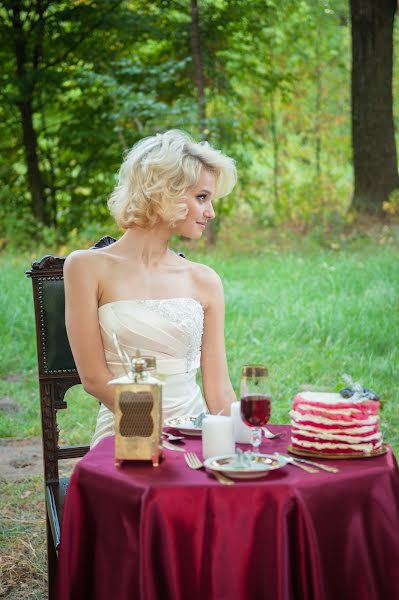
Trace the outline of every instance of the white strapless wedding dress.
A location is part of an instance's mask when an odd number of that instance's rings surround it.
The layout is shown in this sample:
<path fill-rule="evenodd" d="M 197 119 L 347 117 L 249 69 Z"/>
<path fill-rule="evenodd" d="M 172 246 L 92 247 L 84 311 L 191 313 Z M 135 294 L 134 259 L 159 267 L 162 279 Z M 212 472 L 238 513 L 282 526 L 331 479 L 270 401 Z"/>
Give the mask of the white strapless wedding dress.
<path fill-rule="evenodd" d="M 169 299 L 140 299 L 112 302 L 99 307 L 99 319 L 106 362 L 111 373 L 115 378 L 125 374 L 111 336 L 115 333 L 122 348 L 129 357 L 134 357 L 138 348 L 142 354 L 156 356 L 158 373 L 167 376 L 162 391 L 163 418 L 186 415 L 196 415 L 207 409 L 196 379 L 197 370 L 200 365 L 200 357 L 204 315 L 203 307 L 199 302 L 191 298 L 171 298 Z M 105 437 L 114 434 L 114 414 L 102 404 L 97 419 L 96 429 L 91 442 L 91 448 Z"/>

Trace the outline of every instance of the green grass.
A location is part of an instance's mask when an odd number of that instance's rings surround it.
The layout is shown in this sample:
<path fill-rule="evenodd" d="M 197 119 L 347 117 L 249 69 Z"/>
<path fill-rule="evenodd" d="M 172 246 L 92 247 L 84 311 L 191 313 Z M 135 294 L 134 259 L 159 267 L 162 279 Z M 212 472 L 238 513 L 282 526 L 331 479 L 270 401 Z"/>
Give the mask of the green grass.
<path fill-rule="evenodd" d="M 379 393 L 383 402 L 382 426 L 386 440 L 399 450 L 399 417 L 397 368 L 399 361 L 399 322 L 397 316 L 399 292 L 399 239 L 382 229 L 378 235 L 326 238 L 297 238 L 290 242 L 250 237 L 242 243 L 240 252 L 224 247 L 209 251 L 197 251 L 188 245 L 186 253 L 190 258 L 210 265 L 218 271 L 224 282 L 226 302 L 226 346 L 231 377 L 234 387 L 238 387 L 241 364 L 254 361 L 267 363 L 274 400 L 272 421 L 289 422 L 288 413 L 293 396 L 300 386 L 310 384 L 335 389 L 345 372 Z M 9 415 L 0 415 L 0 437 L 40 435 L 39 403 L 36 375 L 36 356 L 31 284 L 23 272 L 30 265 L 31 257 L 10 257 L 4 254 L 0 259 L 1 288 L 0 297 L 0 396 L 10 395 L 22 406 L 22 411 Z M 70 442 L 88 441 L 94 426 L 97 403 L 81 391 L 72 388 L 66 396 L 72 409 L 61 415 L 60 439 Z"/>
<path fill-rule="evenodd" d="M 226 346 L 231 378 L 237 391 L 241 365 L 250 361 L 265 362 L 269 368 L 274 400 L 272 422 L 287 422 L 292 397 L 300 386 L 308 384 L 335 389 L 343 373 L 348 373 L 379 393 L 383 402 L 381 421 L 385 439 L 399 454 L 399 384 L 397 374 L 399 359 L 399 322 L 397 316 L 399 292 L 399 237 L 396 229 L 388 231 L 383 228 L 359 235 L 324 235 L 293 238 L 285 231 L 267 236 L 249 231 L 225 241 L 215 250 L 196 250 L 188 244 L 185 250 L 188 257 L 208 264 L 219 272 L 224 282 L 226 301 Z M 32 259 L 46 253 L 38 251 L 34 256 L 0 255 L 0 395 L 13 397 L 22 407 L 18 413 L 0 415 L 0 437 L 40 435 L 39 399 L 36 371 L 36 352 L 31 283 L 23 274 Z M 0 553 L 3 558 L 0 568 L 0 596 L 41 600 L 46 597 L 45 569 L 44 506 L 41 478 L 37 477 L 20 482 L 1 482 L 0 509 Z M 71 443 L 88 441 L 94 428 L 98 404 L 76 387 L 67 393 L 69 411 L 61 411 L 60 439 Z"/>
<path fill-rule="evenodd" d="M 43 484 L 41 477 L 33 477 L 28 480 L 1 482 L 0 511 L 0 554 L 2 558 L 0 562 L 0 597 L 5 597 L 10 600 L 43 600 L 47 599 L 46 588 L 47 571 L 45 553 L 46 544 L 45 535 Z"/>

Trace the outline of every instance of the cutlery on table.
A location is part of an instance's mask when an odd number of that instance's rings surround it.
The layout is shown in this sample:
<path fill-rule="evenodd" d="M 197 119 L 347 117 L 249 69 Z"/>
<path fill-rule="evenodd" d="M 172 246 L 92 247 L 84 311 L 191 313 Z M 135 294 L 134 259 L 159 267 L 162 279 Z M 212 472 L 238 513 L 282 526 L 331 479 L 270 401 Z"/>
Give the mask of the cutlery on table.
<path fill-rule="evenodd" d="M 295 461 L 301 463 L 303 463 L 307 465 L 313 466 L 318 469 L 333 473 L 338 473 L 339 469 L 336 467 L 331 466 L 305 459 L 301 458 L 295 457 Z M 282 454 L 281 454 L 285 459 L 290 458 L 294 458 L 294 457 L 288 455 Z"/>
<path fill-rule="evenodd" d="M 184 453 L 186 452 L 184 448 L 179 447 L 165 440 L 162 441 L 162 446 L 167 449 L 175 451 L 183 452 Z"/>
<path fill-rule="evenodd" d="M 192 469 L 196 470 L 205 467 L 198 457 L 194 452 L 186 452 L 184 457 L 188 466 Z M 236 483 L 218 471 L 213 470 L 211 472 L 214 476 L 221 484 L 226 485 L 232 485 Z"/>
<path fill-rule="evenodd" d="M 316 468 L 303 464 L 292 457 L 281 454 L 277 452 L 274 453 L 275 456 L 283 458 L 288 463 L 301 469 L 309 473 L 316 473 L 320 472 Z"/>
<path fill-rule="evenodd" d="M 276 439 L 282 437 L 284 434 L 284 432 L 277 433 L 273 434 L 267 427 L 262 427 L 262 428 L 265 438 L 270 439 Z"/>
<path fill-rule="evenodd" d="M 171 442 L 175 442 L 182 441 L 186 438 L 183 436 L 177 436 L 166 432 L 162 432 L 162 435 L 166 437 L 167 441 Z"/>

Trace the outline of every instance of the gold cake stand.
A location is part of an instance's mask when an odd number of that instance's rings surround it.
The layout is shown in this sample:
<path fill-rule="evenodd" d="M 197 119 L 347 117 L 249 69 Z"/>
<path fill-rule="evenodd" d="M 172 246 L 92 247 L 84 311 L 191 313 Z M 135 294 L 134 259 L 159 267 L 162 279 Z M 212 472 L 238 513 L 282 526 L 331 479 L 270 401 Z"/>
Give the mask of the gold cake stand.
<path fill-rule="evenodd" d="M 309 457 L 317 458 L 334 459 L 342 459 L 365 458 L 370 458 L 383 455 L 387 453 L 388 447 L 384 444 L 379 448 L 369 453 L 361 452 L 353 452 L 349 454 L 327 453 L 320 452 L 309 450 L 300 450 L 295 448 L 291 445 L 288 446 L 288 452 L 293 455 Z"/>

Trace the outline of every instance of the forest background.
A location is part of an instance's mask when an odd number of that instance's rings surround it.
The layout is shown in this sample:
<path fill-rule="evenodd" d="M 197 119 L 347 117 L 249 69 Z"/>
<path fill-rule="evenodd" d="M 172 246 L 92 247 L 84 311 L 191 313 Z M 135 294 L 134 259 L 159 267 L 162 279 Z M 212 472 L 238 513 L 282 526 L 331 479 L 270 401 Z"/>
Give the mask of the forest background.
<path fill-rule="evenodd" d="M 175 241 L 190 259 L 208 263 L 222 275 L 226 295 L 226 346 L 233 385 L 237 387 L 241 365 L 249 358 L 268 363 L 274 383 L 273 422 L 287 422 L 291 399 L 299 384 L 310 383 L 335 388 L 344 371 L 368 384 L 383 398 L 382 427 L 384 438 L 399 452 L 399 385 L 397 380 L 399 325 L 396 315 L 399 291 L 399 184 L 395 138 L 399 116 L 394 110 L 399 90 L 398 65 L 390 60 L 399 53 L 399 36 L 395 0 L 191 0 L 1 0 L 0 13 L 0 459 L 20 442 L 40 441 L 40 422 L 31 283 L 23 276 L 31 261 L 49 253 L 63 255 L 76 248 L 89 246 L 104 234 L 119 236 L 105 206 L 124 152 L 142 137 L 177 127 L 208 141 L 236 159 L 240 181 L 231 195 L 215 204 L 217 216 L 205 239 L 195 245 Z M 17 460 L 14 471 L 22 473 L 22 480 L 1 479 L 0 516 L 0 594 L 9 599 L 45 598 L 46 574 L 42 478 L 25 476 L 30 460 Z M 74 389 L 60 419 L 60 443 L 89 441 L 97 413 L 97 402 Z"/>
<path fill-rule="evenodd" d="M 76 236 L 84 234 L 91 243 L 99 230 L 116 233 L 105 206 L 124 152 L 141 137 L 171 128 L 183 128 L 196 137 L 204 138 L 237 160 L 239 184 L 228 198 L 217 203 L 217 218 L 208 236 L 213 242 L 224 219 L 265 229 L 287 224 L 302 232 L 316 226 L 345 226 L 353 220 L 353 175 L 351 133 L 351 8 L 346 0 L 307 0 L 278 2 L 273 0 L 190 0 L 134 0 L 53 2 L 46 0 L 0 2 L 1 63 L 0 88 L 0 246 L 29 247 L 41 240 L 47 249 L 77 244 Z M 367 49 L 359 43 L 360 63 L 356 70 L 363 75 L 362 106 L 375 90 L 380 106 L 391 87 L 389 26 L 393 21 L 395 0 L 384 0 L 376 12 L 372 2 L 352 1 L 352 10 L 357 12 L 367 38 L 385 18 L 387 58 L 382 54 L 373 74 L 367 73 Z M 398 207 L 397 193 L 389 194 L 399 183 L 395 154 L 391 186 L 370 212 L 394 214 Z M 368 172 L 376 164 L 380 180 L 388 180 L 388 162 L 376 148 L 373 161 L 369 159 Z M 383 124 L 377 121 L 359 146 L 375 146 Z M 371 106 L 364 120 L 370 122 L 385 107 Z M 394 47 L 399 45 L 398 29 L 394 30 Z M 399 79 L 395 71 L 393 81 L 396 93 Z M 391 140 L 384 139 L 380 147 L 387 148 Z M 387 72 L 385 82 L 377 74 Z"/>

